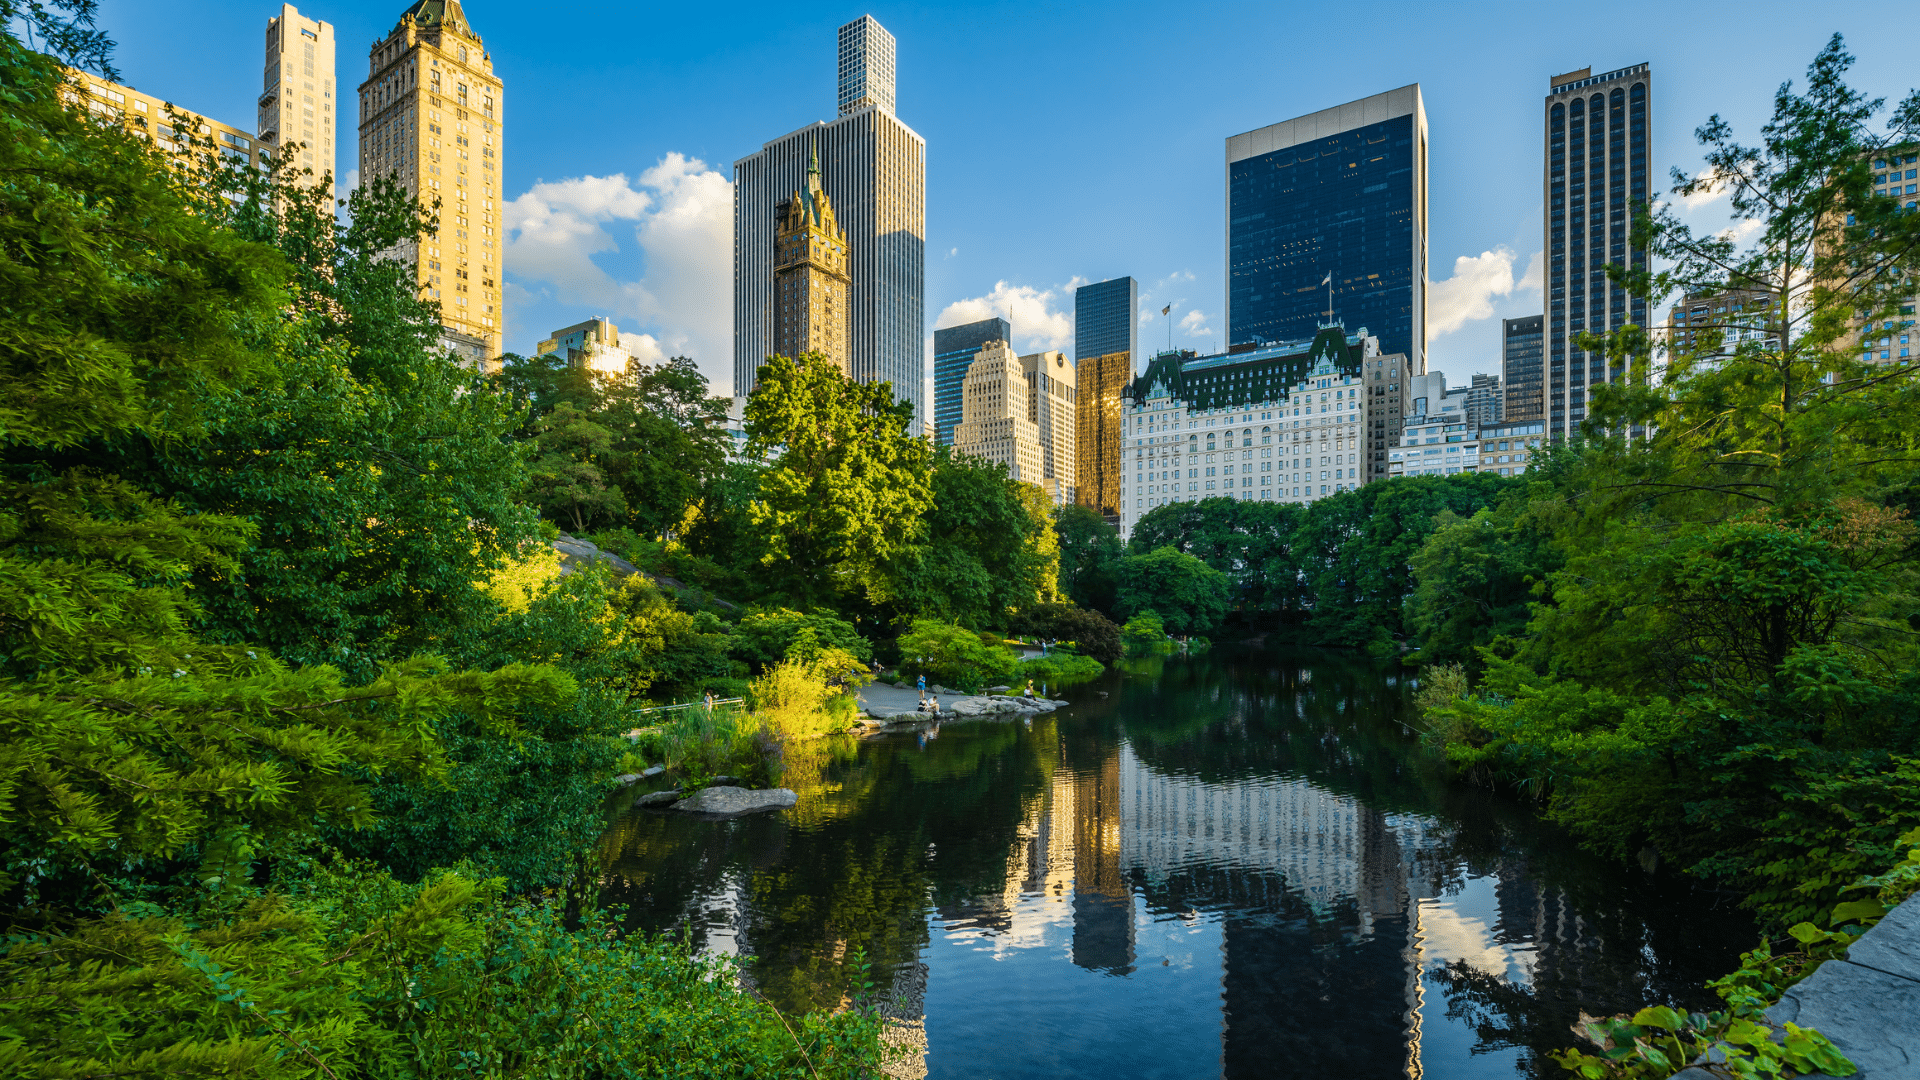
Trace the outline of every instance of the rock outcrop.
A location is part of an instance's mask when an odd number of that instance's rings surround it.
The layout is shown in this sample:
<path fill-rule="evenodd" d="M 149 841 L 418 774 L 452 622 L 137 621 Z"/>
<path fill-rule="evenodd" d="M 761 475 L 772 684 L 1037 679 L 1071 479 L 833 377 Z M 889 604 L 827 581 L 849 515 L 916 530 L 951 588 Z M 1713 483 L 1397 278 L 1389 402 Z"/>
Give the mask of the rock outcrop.
<path fill-rule="evenodd" d="M 797 795 L 793 790 L 782 788 L 755 790 L 729 786 L 706 788 L 674 803 L 671 809 L 714 816 L 732 817 L 765 810 L 789 808 L 797 803 Z"/>

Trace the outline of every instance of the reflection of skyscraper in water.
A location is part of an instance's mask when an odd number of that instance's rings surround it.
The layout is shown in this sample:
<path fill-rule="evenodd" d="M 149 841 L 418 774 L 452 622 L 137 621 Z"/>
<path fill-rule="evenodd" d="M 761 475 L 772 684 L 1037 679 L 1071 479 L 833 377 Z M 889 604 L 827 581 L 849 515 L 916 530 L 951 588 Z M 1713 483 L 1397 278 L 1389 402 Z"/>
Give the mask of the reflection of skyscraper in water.
<path fill-rule="evenodd" d="M 1131 972 L 1135 960 L 1133 894 L 1123 875 L 1120 764 L 1121 756 L 1117 748 L 1096 765 L 1072 772 L 1074 844 L 1074 900 L 1072 960 L 1077 966 L 1120 974 Z"/>
<path fill-rule="evenodd" d="M 1120 974 L 1131 972 L 1134 961 L 1134 913 L 1132 893 L 1121 864 L 1123 825 L 1120 810 L 1120 756 L 1109 748 L 1104 760 L 1059 765 L 1047 786 L 1033 798 L 1009 852 L 1005 882 L 997 893 L 976 897 L 969 905 L 942 908 L 951 928 L 983 931 L 998 936 L 1005 946 L 1015 948 L 1055 943 L 1063 930 L 1070 934 L 1072 962 L 1084 968 Z"/>
<path fill-rule="evenodd" d="M 1227 1076 L 1265 1075 L 1276 1047 L 1288 1047 L 1290 1064 L 1299 1075 L 1390 1075 L 1402 1073 L 1411 1053 L 1419 972 L 1408 951 L 1409 911 L 1423 889 L 1418 857 L 1429 825 L 1422 819 L 1386 814 L 1303 779 L 1274 777 L 1214 782 L 1164 772 L 1141 761 L 1125 746 L 1118 762 L 1124 824 L 1121 865 L 1147 879 L 1149 904 L 1227 907 L 1222 936 L 1223 1068 Z M 1318 1037 L 1329 1029 L 1343 1032 L 1339 1041 Z"/>

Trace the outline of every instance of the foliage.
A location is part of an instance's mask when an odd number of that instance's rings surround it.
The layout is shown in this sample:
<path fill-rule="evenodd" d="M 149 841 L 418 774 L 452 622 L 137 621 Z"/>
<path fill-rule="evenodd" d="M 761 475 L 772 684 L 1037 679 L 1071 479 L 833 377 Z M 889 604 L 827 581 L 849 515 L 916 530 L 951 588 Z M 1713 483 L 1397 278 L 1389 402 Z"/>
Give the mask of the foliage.
<path fill-rule="evenodd" d="M 1416 588 L 1411 564 L 1444 512 L 1466 517 L 1496 501 L 1503 490 L 1519 482 L 1486 472 L 1442 477 L 1402 477 L 1317 500 L 1311 506 L 1294 538 L 1294 555 L 1313 601 L 1303 632 L 1309 640 L 1328 645 L 1360 645 L 1372 641 L 1406 639 L 1406 601 Z"/>
<path fill-rule="evenodd" d="M 1013 628 L 1020 633 L 1055 642 L 1071 642 L 1077 652 L 1103 663 L 1110 663 L 1120 656 L 1120 628 L 1099 612 L 1063 603 L 1038 604 L 1017 612 L 1012 620 Z"/>
<path fill-rule="evenodd" d="M 877 1062 L 876 1018 L 864 1010 L 784 1019 L 736 991 L 730 962 L 693 956 L 676 943 L 617 937 L 594 906 L 581 908 L 575 930 L 561 902 L 508 900 L 498 885 L 452 870 L 417 885 L 404 885 L 367 867 L 320 870 L 294 893 L 249 894 L 197 917 L 118 913 L 83 924 L 69 935 L 11 937 L 0 960 L 10 990 L 0 1069 L 10 1076 L 54 1077 L 81 1074 L 214 1073 L 271 1077 L 345 1076 L 426 1077 L 469 1071 L 513 1077 L 692 1076 L 751 1070 L 755 1076 L 866 1076 Z"/>
<path fill-rule="evenodd" d="M 614 447 L 614 434 L 574 406 L 562 403 L 536 423 L 535 456 L 529 463 L 525 496 L 549 518 L 559 521 L 575 532 L 585 532 L 592 523 L 623 521 L 628 507 L 622 491 L 608 482 L 607 467 Z"/>
<path fill-rule="evenodd" d="M 1060 554 L 1059 591 L 1073 604 L 1092 611 L 1111 612 L 1114 600 L 1114 565 L 1124 555 L 1125 547 L 1116 529 L 1096 510 L 1079 504 L 1067 504 L 1056 512 L 1054 522 Z"/>
<path fill-rule="evenodd" d="M 747 512 L 767 546 L 754 570 L 770 595 L 809 607 L 845 596 L 885 597 L 887 586 L 881 570 L 920 540 L 922 519 L 930 501 L 928 444 L 911 433 L 912 403 L 894 403 L 891 383 L 857 383 L 822 355 L 808 354 L 797 359 L 772 357 L 761 367 L 747 407 L 748 453 L 759 459 L 771 458 Z"/>
<path fill-rule="evenodd" d="M 1318 506 L 1215 498 L 1187 503 L 1171 503 L 1152 510 L 1135 525 L 1129 550 L 1138 555 L 1166 546 L 1195 557 L 1231 578 L 1231 595 L 1244 614 L 1273 613 L 1296 619 L 1309 607 L 1301 566 L 1294 556 L 1295 536 Z"/>
<path fill-rule="evenodd" d="M 1013 678 L 1019 659 L 1013 650 L 1003 645 L 988 645 L 978 635 L 961 627 L 931 620 L 915 620 L 907 633 L 901 634 L 896 645 L 902 657 L 900 669 L 903 676 L 926 675 L 930 681 L 975 692 L 986 686 L 1007 683 Z"/>
<path fill-rule="evenodd" d="M 1205 632 L 1219 626 L 1229 606 L 1229 578 L 1197 558 L 1167 546 L 1123 558 L 1118 566 L 1117 612 L 1129 616 L 1151 610 L 1162 619 L 1169 633 L 1182 635 Z"/>
<path fill-rule="evenodd" d="M 1128 655 L 1137 655 L 1161 650 L 1167 646 L 1167 633 L 1162 619 L 1154 611 L 1143 611 L 1131 617 L 1121 630 L 1121 638 Z"/>
<path fill-rule="evenodd" d="M 958 623 L 975 629 L 1003 625 L 1009 611 L 1056 598 L 1059 551 L 1046 498 L 1038 487 L 1010 480 L 1005 464 L 952 454 L 950 448 L 939 448 L 932 459 L 931 504 L 925 516 L 923 542 L 900 549 L 888 568 L 887 607 L 907 618 L 927 618 Z"/>
<path fill-rule="evenodd" d="M 1503 638 L 1517 638 L 1525 634 L 1537 586 L 1564 562 L 1562 551 L 1552 544 L 1552 533 L 1532 511 L 1525 492 L 1515 488 L 1494 507 L 1481 509 L 1464 518 L 1447 509 L 1435 516 L 1433 530 L 1412 558 L 1415 589 L 1405 602 L 1406 630 L 1419 642 L 1418 661 L 1478 664 L 1477 650 Z"/>
<path fill-rule="evenodd" d="M 820 608 L 809 614 L 785 608 L 752 610 L 741 618 L 734 629 L 734 654 L 760 669 L 787 657 L 796 642 L 804 634 L 820 645 L 838 648 L 861 660 L 872 659 L 872 646 L 851 624 Z"/>
<path fill-rule="evenodd" d="M 1106 666 L 1094 658 L 1067 652 L 1055 651 L 1043 656 L 1022 660 L 1016 669 L 1015 680 L 1030 680 L 1056 686 L 1087 681 L 1105 672 Z"/>
<path fill-rule="evenodd" d="M 506 355 L 491 381 L 525 411 L 521 434 L 535 442 L 534 481 L 526 493 L 545 513 L 578 532 L 597 522 L 650 537 L 669 537 L 681 528 L 689 513 L 706 498 L 723 473 L 730 436 L 725 429 L 727 399 L 708 396 L 708 384 L 691 359 L 678 355 L 658 365 L 631 363 L 625 372 L 607 373 L 571 363 L 556 352 L 533 357 Z"/>

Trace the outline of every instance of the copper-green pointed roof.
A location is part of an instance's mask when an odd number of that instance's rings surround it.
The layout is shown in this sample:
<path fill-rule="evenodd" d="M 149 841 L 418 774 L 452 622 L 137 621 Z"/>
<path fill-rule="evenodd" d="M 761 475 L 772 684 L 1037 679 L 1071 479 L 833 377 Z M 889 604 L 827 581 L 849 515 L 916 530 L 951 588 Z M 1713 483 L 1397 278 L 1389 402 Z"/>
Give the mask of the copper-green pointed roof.
<path fill-rule="evenodd" d="M 418 26 L 443 26 L 473 37 L 473 32 L 465 17 L 459 0 L 417 0 L 403 13 L 400 24 L 404 25 L 410 20 Z"/>

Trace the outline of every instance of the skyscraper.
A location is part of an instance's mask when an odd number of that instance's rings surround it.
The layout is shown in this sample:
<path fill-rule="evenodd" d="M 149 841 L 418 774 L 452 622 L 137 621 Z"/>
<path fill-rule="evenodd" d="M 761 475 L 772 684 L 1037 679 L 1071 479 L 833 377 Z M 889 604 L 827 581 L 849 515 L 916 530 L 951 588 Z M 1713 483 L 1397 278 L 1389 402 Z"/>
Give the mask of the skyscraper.
<path fill-rule="evenodd" d="M 1544 419 L 1543 342 L 1543 316 L 1536 315 L 1513 319 L 1503 319 L 1503 414 L 1505 419 L 1514 422 L 1536 422 Z"/>
<path fill-rule="evenodd" d="M 1405 353 L 1416 373 L 1425 371 L 1427 266 L 1427 124 L 1419 85 L 1414 84 L 1226 139 L 1226 247 L 1228 340 L 1232 345 L 1309 341 L 1332 316 L 1377 335 L 1383 354 Z"/>
<path fill-rule="evenodd" d="M 934 334 L 934 370 L 935 380 L 934 403 L 936 445 L 953 446 L 955 428 L 963 418 L 962 388 L 967 372 L 980 350 L 990 341 L 1011 342 L 1011 327 L 1005 319 L 994 317 L 987 320 L 936 330 Z"/>
<path fill-rule="evenodd" d="M 1028 417 L 1035 425 L 1042 455 L 1041 476 L 1035 481 L 1058 506 L 1075 500 L 1077 455 L 1075 405 L 1078 369 L 1062 352 L 1046 351 L 1020 357 L 1028 388 Z"/>
<path fill-rule="evenodd" d="M 774 352 L 774 219 L 777 204 L 804 185 L 806 170 L 817 154 L 823 189 L 837 213 L 850 256 L 848 370 L 860 381 L 890 381 L 897 401 L 911 401 L 916 407 L 915 431 L 925 422 L 925 141 L 894 115 L 894 39 L 869 15 L 840 28 L 838 119 L 814 123 L 765 144 L 760 151 L 734 162 L 734 215 L 735 395 L 750 393 L 759 366 Z"/>
<path fill-rule="evenodd" d="M 1587 387 L 1621 378 L 1625 371 L 1610 366 L 1606 356 L 1579 350 L 1575 339 L 1583 332 L 1604 333 L 1631 323 L 1647 327 L 1646 303 L 1606 277 L 1607 264 L 1646 270 L 1645 251 L 1628 247 L 1633 208 L 1649 199 L 1651 75 L 1645 63 L 1595 76 L 1586 68 L 1553 77 L 1544 104 L 1543 212 L 1548 261 L 1545 341 L 1547 362 L 1546 427 L 1549 438 L 1564 438 L 1587 417 Z"/>
<path fill-rule="evenodd" d="M 1478 426 L 1490 427 L 1501 423 L 1504 407 L 1501 376 L 1475 373 L 1471 379 L 1464 412 L 1469 423 Z"/>
<path fill-rule="evenodd" d="M 417 0 L 402 16 L 388 37 L 371 47 L 368 79 L 360 87 L 360 171 L 363 184 L 383 176 L 394 179 L 405 193 L 426 202 L 440 201 L 439 232 L 400 246 L 403 259 L 414 264 L 422 295 L 441 304 L 443 345 L 467 363 L 483 368 L 500 354 L 504 329 L 500 295 L 502 259 L 500 212 L 503 87 L 477 33 L 466 20 L 459 0 Z"/>
<path fill-rule="evenodd" d="M 1075 358 L 1081 360 L 1123 352 L 1137 358 L 1137 283 L 1129 276 L 1081 286 L 1075 290 Z"/>
<path fill-rule="evenodd" d="M 336 40 L 332 24 L 303 17 L 293 5 L 283 3 L 280 16 L 270 18 L 266 32 L 262 95 L 258 101 L 258 141 L 275 150 L 290 143 L 301 147 L 286 164 L 311 171 L 314 184 L 336 173 L 335 140 L 337 121 L 335 88 Z"/>
<path fill-rule="evenodd" d="M 847 372 L 847 328 L 849 296 L 847 242 L 829 198 L 822 189 L 817 158 L 808 170 L 806 188 L 796 192 L 778 208 L 775 238 L 775 353 L 790 357 L 818 351 Z"/>
<path fill-rule="evenodd" d="M 995 341 L 984 346 L 969 369 L 963 384 L 964 418 L 955 430 L 954 453 L 1006 464 L 1011 480 L 1039 484 L 1045 479 L 1044 454 L 1037 426 L 1031 418 L 1026 371 L 1022 362 L 1008 343 Z"/>
<path fill-rule="evenodd" d="M 1127 350 L 1079 360 L 1076 396 L 1076 502 L 1093 509 L 1118 525 L 1122 494 L 1122 395 L 1133 378 L 1133 355 Z"/>

